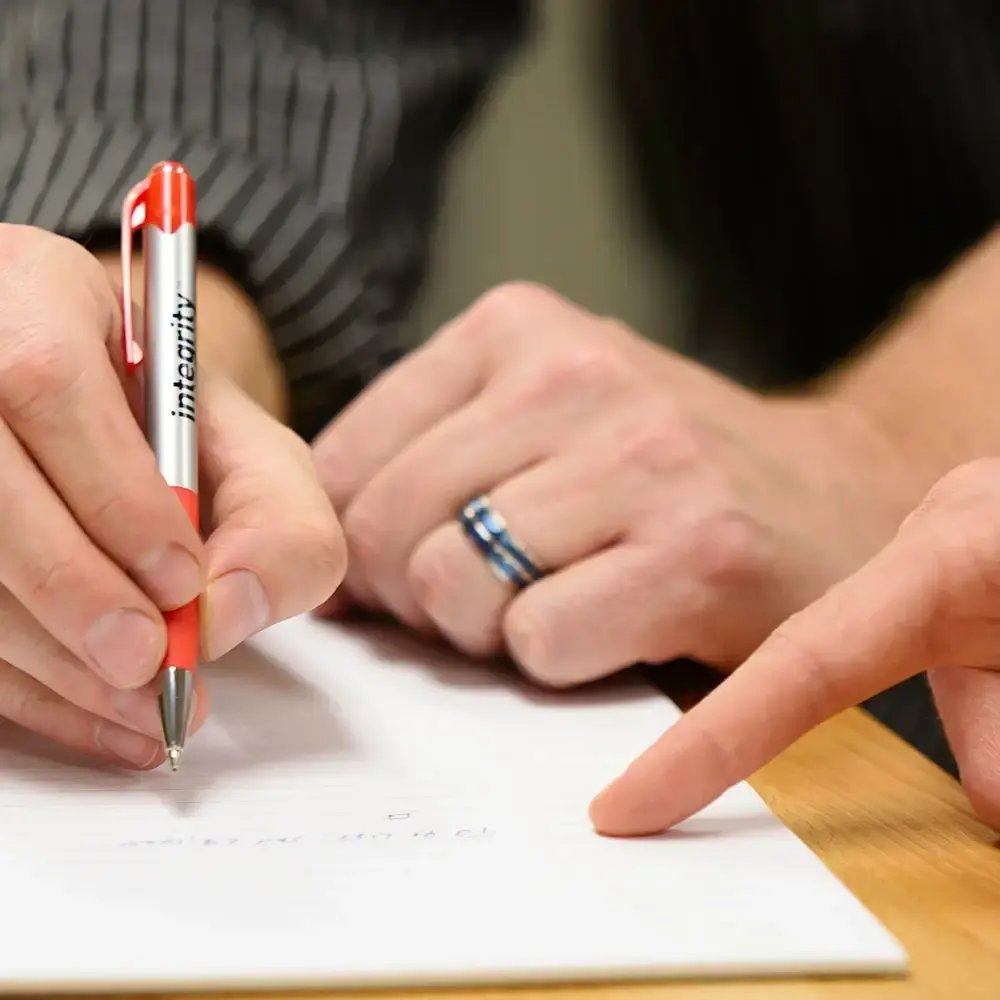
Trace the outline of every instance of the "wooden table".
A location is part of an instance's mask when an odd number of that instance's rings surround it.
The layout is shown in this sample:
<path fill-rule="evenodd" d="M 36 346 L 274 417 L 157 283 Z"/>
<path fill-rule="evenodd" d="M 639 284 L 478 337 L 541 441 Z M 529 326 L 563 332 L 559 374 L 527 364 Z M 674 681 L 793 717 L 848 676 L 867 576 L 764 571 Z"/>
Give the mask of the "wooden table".
<path fill-rule="evenodd" d="M 1000 1000 L 1000 839 L 974 819 L 957 784 L 862 711 L 853 709 L 814 731 L 758 774 L 752 783 L 789 827 L 802 838 L 901 941 L 911 955 L 912 974 L 902 979 L 807 980 L 713 983 L 673 983 L 391 993 L 337 993 L 336 1000 L 392 1000 L 403 996 L 416 1000 L 733 1000 L 931 1000 Z M 277 1000 L 260 994 L 254 1000 Z"/>

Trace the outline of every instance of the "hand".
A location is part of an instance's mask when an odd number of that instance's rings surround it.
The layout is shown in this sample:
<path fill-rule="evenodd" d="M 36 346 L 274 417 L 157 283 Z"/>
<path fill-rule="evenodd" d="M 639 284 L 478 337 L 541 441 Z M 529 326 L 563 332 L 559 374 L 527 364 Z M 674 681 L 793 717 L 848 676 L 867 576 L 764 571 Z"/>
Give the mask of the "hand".
<path fill-rule="evenodd" d="M 766 401 L 609 321 L 590 315 L 542 288 L 514 286 L 495 290 L 379 380 L 323 433 L 315 445 L 317 466 L 344 524 L 351 558 L 345 589 L 357 604 L 387 611 L 415 628 L 437 631 L 476 657 L 508 651 L 526 672 L 548 685 L 576 685 L 639 661 L 662 661 L 689 654 L 717 667 L 735 666 L 776 624 L 858 566 L 890 536 L 916 498 L 889 446 L 851 410 L 827 400 Z M 487 492 L 513 533 L 550 574 L 519 593 L 496 579 L 454 519 L 465 502 Z"/>
<path fill-rule="evenodd" d="M 698 811 L 820 722 L 911 676 L 928 670 L 932 690 L 968 796 L 982 819 L 1000 830 L 1000 461 L 995 458 L 963 466 L 943 479 L 904 523 L 894 540 L 861 570 L 779 627 L 748 661 L 663 736 L 592 804 L 591 815 L 598 830 L 608 834 L 642 834 L 666 829 Z"/>
<path fill-rule="evenodd" d="M 161 477 L 120 381 L 120 309 L 111 283 L 99 263 L 78 245 L 29 227 L 0 226 L 0 519 L 0 716 L 102 761 L 128 767 L 153 767 L 162 761 L 160 730 L 152 681 L 165 650 L 162 612 L 205 594 L 205 655 L 214 658 L 269 622 L 309 609 L 331 593 L 344 571 L 343 544 L 335 518 L 313 472 L 311 456 L 303 442 L 264 414 L 224 379 L 202 373 L 201 462 L 207 544 L 200 539 Z M 208 700 L 201 690 L 194 726 L 204 720 Z"/>

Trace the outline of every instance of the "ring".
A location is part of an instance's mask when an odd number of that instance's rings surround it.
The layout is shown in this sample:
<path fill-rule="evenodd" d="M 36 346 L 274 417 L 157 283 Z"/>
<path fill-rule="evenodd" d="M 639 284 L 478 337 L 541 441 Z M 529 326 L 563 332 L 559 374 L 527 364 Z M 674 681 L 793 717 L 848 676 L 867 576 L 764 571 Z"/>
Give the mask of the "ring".
<path fill-rule="evenodd" d="M 485 557 L 491 569 L 500 580 L 522 589 L 542 578 L 545 574 L 538 564 L 512 535 L 504 519 L 492 506 L 488 498 L 484 494 L 471 501 L 462 508 L 458 520 L 465 533 Z"/>

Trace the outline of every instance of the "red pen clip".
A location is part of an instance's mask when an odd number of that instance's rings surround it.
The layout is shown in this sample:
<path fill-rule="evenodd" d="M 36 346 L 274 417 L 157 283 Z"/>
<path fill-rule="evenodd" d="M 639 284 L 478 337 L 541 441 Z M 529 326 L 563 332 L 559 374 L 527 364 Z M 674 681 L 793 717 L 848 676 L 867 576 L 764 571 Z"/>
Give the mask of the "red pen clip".
<path fill-rule="evenodd" d="M 132 275 L 133 235 L 146 221 L 147 200 L 151 181 L 148 176 L 132 188 L 124 198 L 121 219 L 121 269 L 122 323 L 123 353 L 127 372 L 133 372 L 143 359 L 143 352 L 135 337 L 133 314 Z"/>

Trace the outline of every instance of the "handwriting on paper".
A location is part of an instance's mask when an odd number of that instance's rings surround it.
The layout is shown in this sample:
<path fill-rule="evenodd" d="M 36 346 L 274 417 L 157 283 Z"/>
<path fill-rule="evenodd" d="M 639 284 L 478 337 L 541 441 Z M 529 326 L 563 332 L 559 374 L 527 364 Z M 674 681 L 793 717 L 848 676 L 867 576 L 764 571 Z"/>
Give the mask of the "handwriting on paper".
<path fill-rule="evenodd" d="M 378 830 L 334 832 L 308 835 L 268 836 L 253 837 L 243 836 L 189 836 L 123 840 L 117 846 L 124 848 L 241 848 L 254 847 L 279 849 L 283 847 L 338 843 L 347 844 L 411 843 L 417 841 L 478 841 L 491 839 L 496 836 L 496 831 L 488 827 L 434 828 L 399 831 Z"/>

